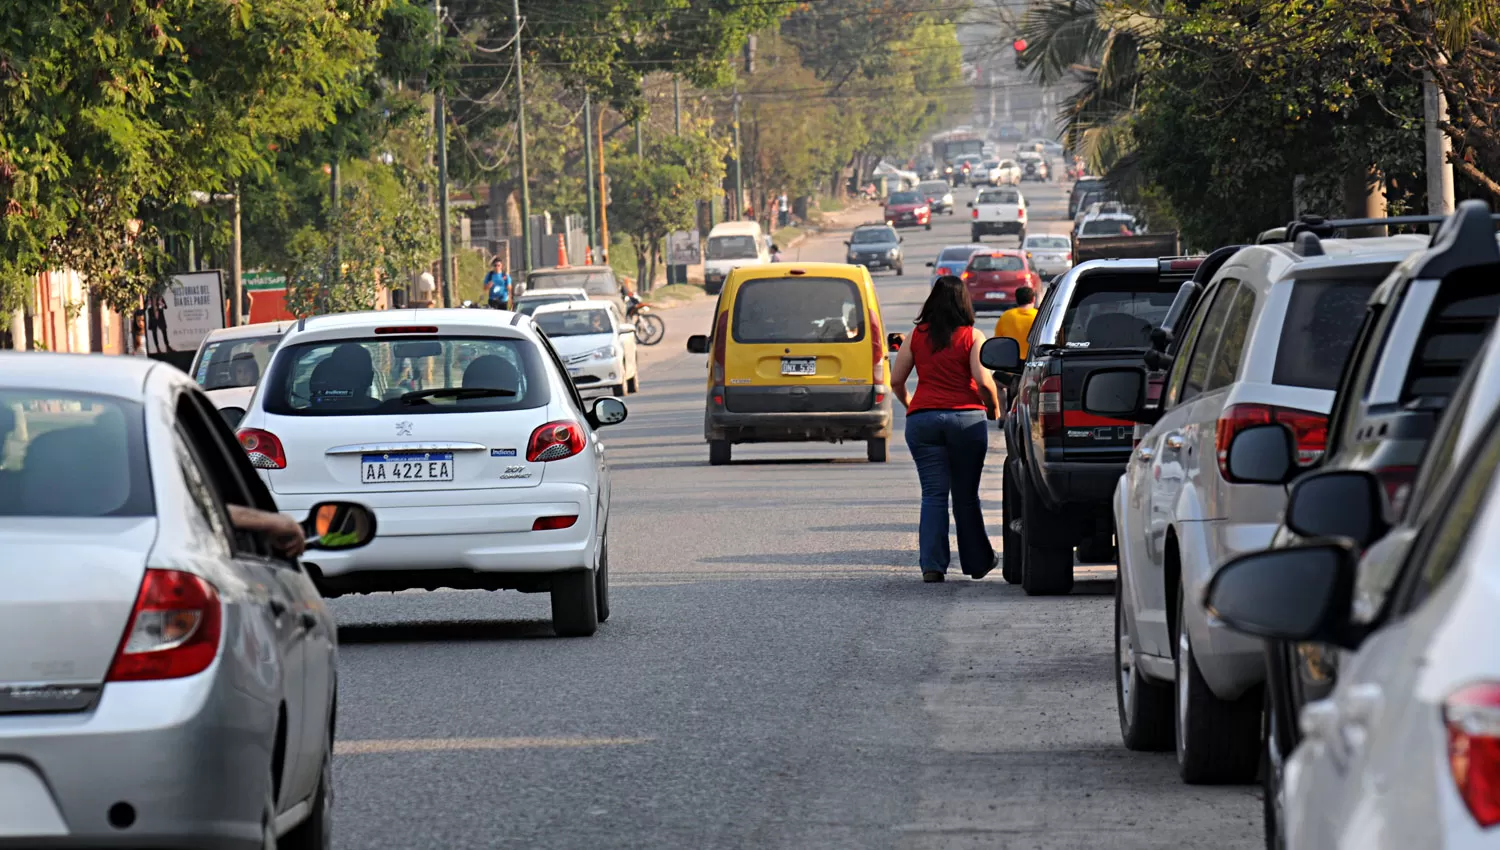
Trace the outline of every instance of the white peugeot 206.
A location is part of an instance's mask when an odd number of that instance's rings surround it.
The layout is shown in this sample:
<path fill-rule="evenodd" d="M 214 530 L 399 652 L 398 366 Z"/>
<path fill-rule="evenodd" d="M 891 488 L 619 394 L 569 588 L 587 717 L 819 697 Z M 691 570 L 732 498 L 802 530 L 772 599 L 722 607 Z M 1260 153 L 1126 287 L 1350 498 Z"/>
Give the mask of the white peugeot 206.
<path fill-rule="evenodd" d="M 638 391 L 639 379 L 635 326 L 626 322 L 610 302 L 587 300 L 542 305 L 532 314 L 538 326 L 554 346 L 567 368 L 569 377 L 581 391 L 608 390 L 617 397 Z"/>
<path fill-rule="evenodd" d="M 324 595 L 446 588 L 550 592 L 555 632 L 565 636 L 589 636 L 608 615 L 608 560 L 609 474 L 596 428 L 625 421 L 624 402 L 606 396 L 585 408 L 554 349 L 529 316 L 498 310 L 427 309 L 343 314 L 305 319 L 289 330 L 275 354 L 238 431 L 240 442 L 285 511 L 293 515 L 335 494 L 352 494 L 375 511 L 382 534 L 374 544 L 356 552 L 317 553 L 308 566 Z"/>

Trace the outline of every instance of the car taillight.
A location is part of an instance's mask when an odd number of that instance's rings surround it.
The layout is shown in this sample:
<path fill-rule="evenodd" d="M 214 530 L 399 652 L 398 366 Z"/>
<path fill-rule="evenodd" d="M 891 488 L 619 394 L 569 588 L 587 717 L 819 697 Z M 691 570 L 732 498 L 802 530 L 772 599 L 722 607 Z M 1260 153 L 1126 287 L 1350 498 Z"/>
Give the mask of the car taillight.
<path fill-rule="evenodd" d="M 171 679 L 194 675 L 208 668 L 217 655 L 221 632 L 221 604 L 215 588 L 200 576 L 176 570 L 148 569 L 145 573 L 122 640 L 111 665 L 107 679 L 112 682 Z"/>
<path fill-rule="evenodd" d="M 945 266 L 938 266 L 936 272 L 938 276 L 945 276 L 951 274 L 950 268 Z"/>
<path fill-rule="evenodd" d="M 1254 425 L 1280 423 L 1289 427 L 1295 438 L 1299 465 L 1306 466 L 1316 461 L 1326 448 L 1328 419 L 1326 415 L 1308 411 L 1258 404 L 1235 404 L 1224 410 L 1217 422 L 1216 441 L 1218 465 L 1224 480 L 1232 482 L 1238 480 L 1229 474 L 1227 459 L 1229 447 L 1237 431 Z"/>
<path fill-rule="evenodd" d="M 535 520 L 533 526 L 533 531 L 550 530 L 559 530 L 571 527 L 577 522 L 578 515 L 566 515 L 564 516 L 552 516 L 540 517 Z"/>
<path fill-rule="evenodd" d="M 1072 263 L 1071 252 L 1067 252 L 1062 255 L 1062 261 Z"/>
<path fill-rule="evenodd" d="M 1450 770 L 1459 793 L 1472 815 L 1481 827 L 1488 828 L 1500 823 L 1500 683 L 1479 683 L 1466 686 L 1451 695 L 1444 703 L 1443 717 L 1447 732 Z"/>
<path fill-rule="evenodd" d="M 238 431 L 237 437 L 252 466 L 259 469 L 286 469 L 286 456 L 282 444 L 274 434 L 260 429 L 246 428 Z"/>
<path fill-rule="evenodd" d="M 1050 436 L 1056 436 L 1062 429 L 1062 418 L 1061 378 L 1054 375 L 1043 379 L 1039 385 L 1038 406 L 1037 410 L 1044 438 Z"/>
<path fill-rule="evenodd" d="M 979 216 L 979 210 L 976 208 L 972 210 L 971 215 L 972 218 L 977 220 Z"/>
<path fill-rule="evenodd" d="M 1376 469 L 1374 473 L 1384 487 L 1393 516 L 1400 516 L 1404 511 L 1405 504 L 1410 494 L 1417 472 L 1417 466 L 1387 466 Z"/>
<path fill-rule="evenodd" d="M 1017 207 L 1017 215 L 1018 219 L 1026 219 L 1026 211 L 1024 207 Z"/>
<path fill-rule="evenodd" d="M 546 462 L 564 459 L 581 453 L 587 444 L 579 424 L 570 420 L 558 420 L 537 427 L 533 432 L 528 442 L 527 457 L 528 462 Z"/>
<path fill-rule="evenodd" d="M 974 273 L 966 269 L 961 276 L 961 280 L 966 283 L 970 281 L 974 278 Z"/>
<path fill-rule="evenodd" d="M 713 362 L 713 384 L 718 385 L 724 384 L 727 359 L 727 339 L 728 311 L 721 312 L 716 323 L 714 337 Z"/>
<path fill-rule="evenodd" d="M 867 318 L 872 350 L 872 383 L 878 386 L 884 384 L 885 380 L 886 360 L 886 342 L 883 330 L 877 317 L 872 308 L 867 308 Z"/>

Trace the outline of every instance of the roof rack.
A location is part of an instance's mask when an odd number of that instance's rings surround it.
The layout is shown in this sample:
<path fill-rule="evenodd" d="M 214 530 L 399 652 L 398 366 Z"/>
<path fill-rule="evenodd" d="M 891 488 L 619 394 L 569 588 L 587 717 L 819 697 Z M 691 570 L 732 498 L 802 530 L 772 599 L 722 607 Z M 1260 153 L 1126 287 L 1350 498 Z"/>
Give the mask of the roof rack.
<path fill-rule="evenodd" d="M 1413 272 L 1413 278 L 1441 278 L 1460 268 L 1500 263 L 1500 247 L 1496 240 L 1496 222 L 1500 222 L 1500 215 L 1493 215 L 1484 201 L 1470 200 L 1460 203 L 1455 212 L 1433 237 L 1428 255 Z"/>
<path fill-rule="evenodd" d="M 1362 218 L 1328 219 L 1315 215 L 1305 215 L 1287 224 L 1278 241 L 1274 235 L 1278 229 L 1266 232 L 1261 236 L 1264 241 L 1276 241 L 1295 242 L 1300 233 L 1312 233 L 1320 239 L 1333 238 L 1339 231 L 1355 227 L 1372 227 L 1412 225 L 1441 225 L 1451 217 L 1438 215 L 1420 215 Z M 1500 222 L 1500 215 L 1490 215 L 1487 206 L 1483 213 L 1495 222 Z"/>

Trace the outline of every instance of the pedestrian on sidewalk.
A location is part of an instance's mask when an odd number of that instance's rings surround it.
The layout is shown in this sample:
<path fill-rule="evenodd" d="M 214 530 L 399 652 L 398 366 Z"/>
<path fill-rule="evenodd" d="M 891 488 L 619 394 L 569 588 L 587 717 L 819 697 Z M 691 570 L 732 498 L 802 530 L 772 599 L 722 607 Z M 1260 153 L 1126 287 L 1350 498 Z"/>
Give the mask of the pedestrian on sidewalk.
<path fill-rule="evenodd" d="M 893 368 L 892 384 L 894 396 L 907 409 L 905 436 L 921 481 L 921 504 L 919 528 L 919 562 L 924 582 L 942 582 L 949 566 L 948 519 L 950 494 L 962 571 L 975 580 L 984 577 L 999 561 L 986 532 L 978 491 L 989 439 L 988 421 L 998 416 L 998 395 L 992 376 L 979 362 L 979 353 L 986 336 L 976 328 L 972 302 L 961 279 L 947 274 L 936 280 L 916 321 L 916 327 L 898 353 Z M 915 394 L 909 396 L 906 384 L 915 369 L 919 382 Z"/>
<path fill-rule="evenodd" d="M 510 309 L 510 300 L 512 283 L 511 278 L 506 272 L 503 258 L 495 257 L 492 262 L 492 269 L 487 273 L 483 282 L 488 304 L 492 309 Z"/>

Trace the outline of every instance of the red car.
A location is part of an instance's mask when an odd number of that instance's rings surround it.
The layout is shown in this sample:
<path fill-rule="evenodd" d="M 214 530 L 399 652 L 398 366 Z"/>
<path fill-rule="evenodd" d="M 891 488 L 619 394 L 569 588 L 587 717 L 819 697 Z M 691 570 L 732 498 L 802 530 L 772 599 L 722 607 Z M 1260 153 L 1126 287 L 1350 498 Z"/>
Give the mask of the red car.
<path fill-rule="evenodd" d="M 931 230 L 931 208 L 925 196 L 914 191 L 901 191 L 890 194 L 885 204 L 884 215 L 886 223 L 894 227 L 924 226 L 926 230 Z"/>
<path fill-rule="evenodd" d="M 976 312 L 991 312 L 1007 310 L 1016 306 L 1015 291 L 1022 286 L 1033 287 L 1036 302 L 1041 300 L 1041 277 L 1031 266 L 1024 253 L 1018 250 L 996 250 L 979 252 L 970 257 L 968 265 L 962 275 Z"/>

